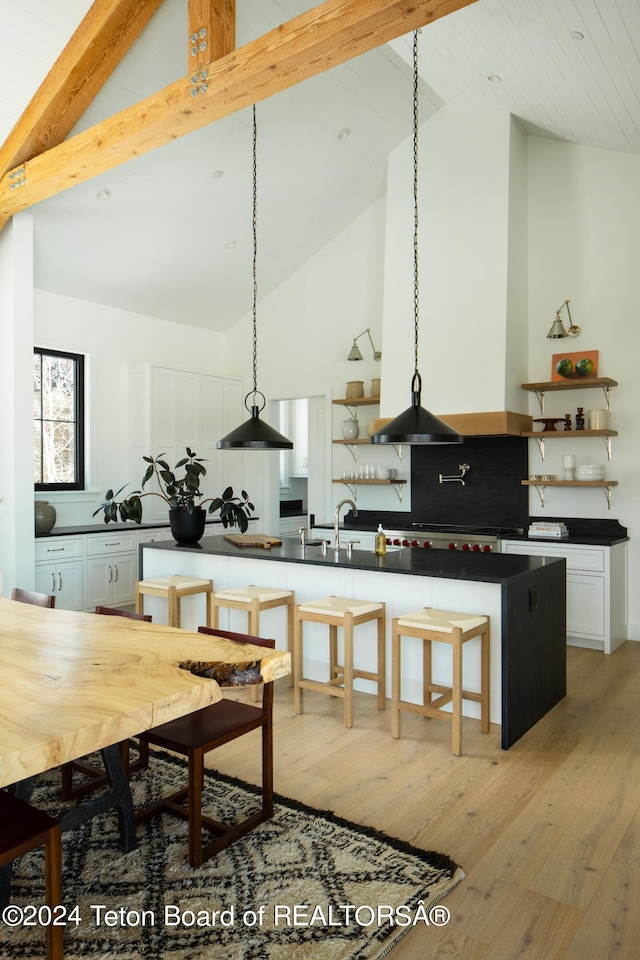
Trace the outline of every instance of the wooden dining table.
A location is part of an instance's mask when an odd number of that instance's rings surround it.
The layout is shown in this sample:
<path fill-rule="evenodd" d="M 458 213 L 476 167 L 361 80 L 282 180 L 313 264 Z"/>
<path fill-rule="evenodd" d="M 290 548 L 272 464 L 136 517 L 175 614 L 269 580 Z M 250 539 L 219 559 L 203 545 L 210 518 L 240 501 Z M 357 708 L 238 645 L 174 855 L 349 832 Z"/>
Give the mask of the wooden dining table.
<path fill-rule="evenodd" d="M 115 807 L 119 819 L 122 849 L 130 850 L 136 843 L 130 790 L 120 757 L 118 742 L 213 703 L 223 698 L 220 683 L 179 666 L 187 661 L 214 665 L 214 674 L 225 678 L 220 682 L 233 684 L 235 670 L 253 661 L 255 682 L 270 682 L 290 673 L 290 654 L 282 651 L 236 643 L 231 640 L 134 620 L 59 609 L 46 609 L 0 598 L 0 787 L 17 784 L 15 792 L 28 800 L 33 776 L 96 751 L 101 751 L 111 786 L 107 793 L 78 805 L 60 817 L 64 829 L 70 829 L 101 812 Z M 246 680 L 245 669 L 239 675 Z"/>

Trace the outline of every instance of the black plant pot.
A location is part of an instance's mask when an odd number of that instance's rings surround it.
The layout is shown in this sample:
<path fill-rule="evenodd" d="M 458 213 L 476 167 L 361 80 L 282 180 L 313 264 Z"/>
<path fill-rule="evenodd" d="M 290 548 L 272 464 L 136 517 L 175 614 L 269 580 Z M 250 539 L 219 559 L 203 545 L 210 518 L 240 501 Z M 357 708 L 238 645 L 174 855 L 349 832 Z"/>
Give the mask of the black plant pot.
<path fill-rule="evenodd" d="M 189 513 L 185 508 L 175 508 L 169 510 L 169 515 L 171 532 L 175 540 L 181 544 L 193 544 L 198 542 L 202 537 L 204 532 L 206 519 L 206 511 L 202 508 L 196 508 L 193 512 Z"/>

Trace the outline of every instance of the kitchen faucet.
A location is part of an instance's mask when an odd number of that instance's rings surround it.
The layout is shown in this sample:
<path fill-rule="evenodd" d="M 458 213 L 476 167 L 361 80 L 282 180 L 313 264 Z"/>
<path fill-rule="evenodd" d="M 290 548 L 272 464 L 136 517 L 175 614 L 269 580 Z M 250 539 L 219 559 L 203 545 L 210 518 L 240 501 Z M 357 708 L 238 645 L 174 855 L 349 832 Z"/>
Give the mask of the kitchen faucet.
<path fill-rule="evenodd" d="M 340 511 L 341 507 L 348 504 L 353 508 L 353 515 L 357 517 L 358 511 L 356 505 L 351 499 L 343 499 L 336 505 L 334 516 L 334 532 L 333 549 L 339 551 L 340 547 L 339 532 L 339 527 Z"/>

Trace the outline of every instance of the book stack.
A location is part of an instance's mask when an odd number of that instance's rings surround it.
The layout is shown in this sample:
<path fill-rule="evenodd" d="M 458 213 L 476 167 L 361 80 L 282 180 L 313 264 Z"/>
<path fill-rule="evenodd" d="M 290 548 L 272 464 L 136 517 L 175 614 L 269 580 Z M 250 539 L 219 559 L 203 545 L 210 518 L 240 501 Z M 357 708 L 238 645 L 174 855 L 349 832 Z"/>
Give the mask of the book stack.
<path fill-rule="evenodd" d="M 569 533 L 566 525 L 562 522 L 533 521 L 529 526 L 528 531 L 528 536 L 533 537 L 556 539 L 560 539 L 568 537 Z"/>

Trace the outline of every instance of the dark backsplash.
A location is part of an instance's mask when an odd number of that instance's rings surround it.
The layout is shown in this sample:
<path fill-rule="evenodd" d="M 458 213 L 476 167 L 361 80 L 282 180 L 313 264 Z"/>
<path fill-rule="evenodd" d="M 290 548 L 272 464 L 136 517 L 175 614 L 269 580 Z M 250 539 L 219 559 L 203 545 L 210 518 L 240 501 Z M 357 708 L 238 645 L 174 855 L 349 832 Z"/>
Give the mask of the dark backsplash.
<path fill-rule="evenodd" d="M 411 512 L 413 519 L 437 523 L 489 526 L 526 527 L 529 510 L 528 488 L 520 484 L 528 475 L 528 440 L 520 437 L 467 437 L 462 445 L 413 446 L 411 450 L 411 479 L 412 501 Z M 470 468 L 464 477 L 465 486 L 458 482 L 439 482 L 439 475 L 458 477 L 462 463 L 468 463 Z"/>

